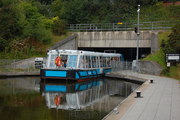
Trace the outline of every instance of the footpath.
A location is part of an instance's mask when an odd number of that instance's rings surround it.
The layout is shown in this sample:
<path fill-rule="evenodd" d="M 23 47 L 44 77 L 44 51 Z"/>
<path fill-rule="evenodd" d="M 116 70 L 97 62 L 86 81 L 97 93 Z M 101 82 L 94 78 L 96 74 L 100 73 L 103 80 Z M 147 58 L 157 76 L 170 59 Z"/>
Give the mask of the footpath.
<path fill-rule="evenodd" d="M 105 120 L 180 120 L 180 81 L 174 79 L 163 77 L 151 75 L 135 73 L 128 71 L 121 71 L 119 72 L 115 72 L 110 75 L 112 76 L 116 76 L 130 78 L 132 77 L 147 80 L 140 87 L 129 96 L 113 110 L 106 116 L 102 119 Z M 136 97 L 136 91 L 141 91 L 141 97 Z M 153 81 L 153 83 L 150 83 L 151 78 Z"/>

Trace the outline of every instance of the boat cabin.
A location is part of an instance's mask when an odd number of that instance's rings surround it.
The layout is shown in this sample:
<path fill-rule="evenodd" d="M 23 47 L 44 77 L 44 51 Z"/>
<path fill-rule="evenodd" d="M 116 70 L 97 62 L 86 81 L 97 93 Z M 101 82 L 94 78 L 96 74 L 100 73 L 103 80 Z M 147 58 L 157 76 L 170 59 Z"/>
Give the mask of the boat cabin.
<path fill-rule="evenodd" d="M 45 67 L 43 68 L 50 69 L 86 69 L 102 68 L 105 67 L 111 67 L 115 65 L 120 63 L 122 60 L 122 55 L 120 54 L 112 53 L 108 53 L 92 52 L 88 51 L 70 50 L 50 50 L 48 53 L 48 55 Z M 60 57 L 60 65 L 55 64 L 57 56 L 58 57 Z"/>

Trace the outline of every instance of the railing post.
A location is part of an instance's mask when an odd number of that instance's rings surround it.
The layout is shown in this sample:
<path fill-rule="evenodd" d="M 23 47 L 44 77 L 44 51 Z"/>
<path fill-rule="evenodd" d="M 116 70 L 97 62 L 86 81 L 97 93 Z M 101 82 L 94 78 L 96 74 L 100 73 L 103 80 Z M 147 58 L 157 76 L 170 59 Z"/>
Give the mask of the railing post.
<path fill-rule="evenodd" d="M 127 32 L 127 27 L 125 22 L 125 29 Z"/>
<path fill-rule="evenodd" d="M 114 24 L 113 22 L 113 27 L 112 31 L 114 31 Z"/>

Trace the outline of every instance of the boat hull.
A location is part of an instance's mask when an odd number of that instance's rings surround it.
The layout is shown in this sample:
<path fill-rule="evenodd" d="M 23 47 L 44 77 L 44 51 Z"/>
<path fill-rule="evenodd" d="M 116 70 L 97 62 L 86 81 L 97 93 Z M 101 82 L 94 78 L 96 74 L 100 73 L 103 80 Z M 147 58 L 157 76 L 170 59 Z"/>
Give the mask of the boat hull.
<path fill-rule="evenodd" d="M 96 79 L 100 77 L 104 77 L 104 76 L 106 73 L 111 72 L 111 68 L 103 68 L 102 70 L 100 69 L 95 69 L 81 70 L 75 69 L 77 70 L 61 69 L 41 69 L 40 76 L 41 76 L 41 80 L 45 80 L 49 79 L 63 81 L 76 81 L 80 82 L 89 80 Z"/>

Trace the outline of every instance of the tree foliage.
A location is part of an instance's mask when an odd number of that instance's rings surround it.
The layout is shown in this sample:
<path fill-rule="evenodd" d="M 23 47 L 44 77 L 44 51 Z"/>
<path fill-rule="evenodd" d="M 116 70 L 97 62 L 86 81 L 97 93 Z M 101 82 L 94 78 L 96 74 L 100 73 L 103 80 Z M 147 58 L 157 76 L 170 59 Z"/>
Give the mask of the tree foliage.
<path fill-rule="evenodd" d="M 130 16 L 136 12 L 137 6 L 139 4 L 141 4 L 143 6 L 152 5 L 156 3 L 158 1 L 154 0 L 137 0 L 139 1 L 133 0 L 64 0 L 66 1 L 60 0 L 54 0 L 51 5 L 52 7 L 51 12 L 54 13 L 54 16 L 58 16 L 58 17 L 67 21 L 67 23 L 71 24 L 86 23 L 105 23 L 123 21 L 129 21 L 129 16 Z"/>
<path fill-rule="evenodd" d="M 51 42 L 51 37 L 52 33 L 56 35 L 61 35 L 65 33 L 66 24 L 72 24 L 95 23 L 115 23 L 120 21 L 123 22 L 132 22 L 136 21 L 137 13 L 137 5 L 141 4 L 140 21 L 160 21 L 168 19 L 173 20 L 175 19 L 178 20 L 180 19 L 179 12 L 179 6 L 163 6 L 162 3 L 156 3 L 163 0 L 0 0 L 0 51 L 9 51 L 18 52 L 22 51 L 28 54 L 33 52 L 42 51 L 42 46 Z M 169 37 L 174 39 L 174 35 Z M 15 45 L 20 47 L 16 48 Z M 167 44 L 166 40 L 164 43 Z"/>
<path fill-rule="evenodd" d="M 173 28 L 171 34 L 167 37 L 169 37 L 169 39 L 165 41 L 165 40 L 162 41 L 161 46 L 162 49 L 164 53 L 172 53 L 170 54 L 174 53 L 178 53 L 179 55 L 180 51 L 180 24 L 178 24 L 174 27 Z"/>
<path fill-rule="evenodd" d="M 51 32 L 49 28 L 46 26 L 47 22 L 45 21 L 49 20 L 39 13 L 37 7 L 33 6 L 31 2 L 29 2 L 18 0 L 4 0 L 0 1 L 0 45 L 1 43 L 0 48 L 1 51 L 6 49 L 9 51 L 14 51 L 12 46 L 15 41 L 20 42 L 18 43 L 23 43 L 24 46 L 29 46 L 29 48 L 32 48 L 34 44 L 30 44 L 34 42 L 34 41 L 46 44 L 50 42 L 51 38 Z"/>

